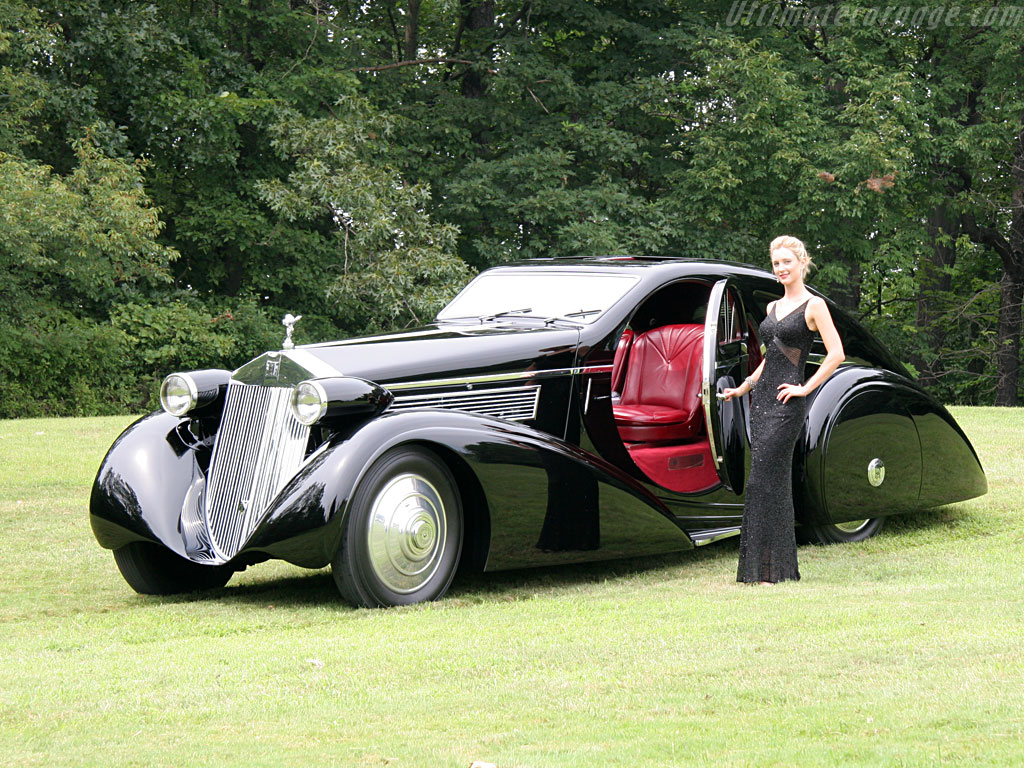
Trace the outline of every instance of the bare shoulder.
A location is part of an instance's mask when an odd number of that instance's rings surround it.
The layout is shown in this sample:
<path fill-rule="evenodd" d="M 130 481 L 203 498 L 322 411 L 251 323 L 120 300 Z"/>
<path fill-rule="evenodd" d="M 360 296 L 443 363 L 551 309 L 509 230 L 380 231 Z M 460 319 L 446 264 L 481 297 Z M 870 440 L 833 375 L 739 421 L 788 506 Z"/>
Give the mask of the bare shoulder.
<path fill-rule="evenodd" d="M 834 326 L 830 311 L 824 299 L 815 295 L 808 302 L 806 310 L 806 318 L 808 326 L 812 331 L 818 331 L 823 324 L 826 328 Z"/>

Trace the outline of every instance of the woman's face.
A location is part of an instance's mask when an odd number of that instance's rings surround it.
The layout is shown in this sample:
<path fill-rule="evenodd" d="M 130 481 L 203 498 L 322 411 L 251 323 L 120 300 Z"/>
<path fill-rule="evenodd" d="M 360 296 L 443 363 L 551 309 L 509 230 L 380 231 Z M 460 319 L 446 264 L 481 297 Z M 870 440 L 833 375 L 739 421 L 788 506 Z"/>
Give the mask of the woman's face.
<path fill-rule="evenodd" d="M 780 282 L 785 286 L 802 280 L 802 264 L 794 252 L 786 248 L 777 248 L 772 255 L 772 265 L 773 271 Z"/>

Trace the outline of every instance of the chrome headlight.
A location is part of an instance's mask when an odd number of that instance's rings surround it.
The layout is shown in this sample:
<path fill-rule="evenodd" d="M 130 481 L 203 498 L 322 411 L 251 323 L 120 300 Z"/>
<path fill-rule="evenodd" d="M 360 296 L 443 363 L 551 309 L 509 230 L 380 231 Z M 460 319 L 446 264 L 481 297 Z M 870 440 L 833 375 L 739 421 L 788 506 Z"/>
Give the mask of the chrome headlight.
<path fill-rule="evenodd" d="M 176 373 L 166 377 L 161 385 L 160 394 L 160 402 L 165 411 L 174 416 L 182 416 L 196 407 L 198 400 L 198 391 L 194 381 L 188 374 Z"/>
<path fill-rule="evenodd" d="M 303 425 L 310 426 L 319 421 L 326 411 L 328 404 L 328 397 L 322 385 L 314 380 L 306 380 L 295 386 L 291 395 L 290 402 L 292 411 L 296 419 Z"/>
<path fill-rule="evenodd" d="M 293 414 L 301 424 L 309 426 L 317 423 L 335 425 L 355 420 L 372 418 L 385 410 L 393 402 L 393 396 L 389 391 L 370 381 L 355 377 L 339 376 L 305 380 L 296 385 L 292 391 L 290 402 Z"/>
<path fill-rule="evenodd" d="M 202 412 L 208 416 L 212 409 L 223 404 L 223 397 L 231 376 L 231 371 L 216 369 L 206 369 L 182 373 L 173 373 L 165 378 L 160 389 L 160 401 L 163 408 L 169 414 L 180 417 L 196 409 L 206 409 Z"/>

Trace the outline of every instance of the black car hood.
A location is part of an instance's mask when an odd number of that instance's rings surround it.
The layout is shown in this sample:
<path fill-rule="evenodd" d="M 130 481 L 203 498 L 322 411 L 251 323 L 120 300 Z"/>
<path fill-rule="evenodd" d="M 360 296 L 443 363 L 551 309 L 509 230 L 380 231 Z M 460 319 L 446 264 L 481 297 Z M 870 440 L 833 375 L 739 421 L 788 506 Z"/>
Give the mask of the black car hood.
<path fill-rule="evenodd" d="M 515 324 L 485 324 L 441 323 L 395 333 L 353 338 L 336 342 L 303 346 L 280 354 L 310 371 L 313 376 L 347 375 L 367 379 L 384 385 L 410 381 L 444 379 L 468 375 L 480 375 L 529 370 L 546 370 L 573 366 L 579 339 L 579 329 L 517 320 Z"/>

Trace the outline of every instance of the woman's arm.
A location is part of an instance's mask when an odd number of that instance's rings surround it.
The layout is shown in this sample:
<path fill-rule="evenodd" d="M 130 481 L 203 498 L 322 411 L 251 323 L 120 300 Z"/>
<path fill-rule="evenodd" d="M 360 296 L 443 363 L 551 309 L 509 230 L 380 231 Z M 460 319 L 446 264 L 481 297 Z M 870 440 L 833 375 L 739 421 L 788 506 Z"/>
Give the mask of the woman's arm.
<path fill-rule="evenodd" d="M 826 380 L 846 358 L 841 340 L 825 301 L 816 296 L 808 304 L 809 319 L 808 326 L 811 330 L 816 330 L 820 335 L 827 351 L 826 357 L 813 376 L 802 385 L 783 384 L 779 386 L 778 399 L 787 402 L 790 397 L 797 396 L 805 397 L 812 392 Z"/>
<path fill-rule="evenodd" d="M 722 391 L 722 399 L 728 401 L 735 397 L 741 396 L 750 392 L 760 377 L 764 366 L 764 361 L 763 359 L 754 372 L 748 376 L 740 386 L 735 388 L 727 388 Z"/>

